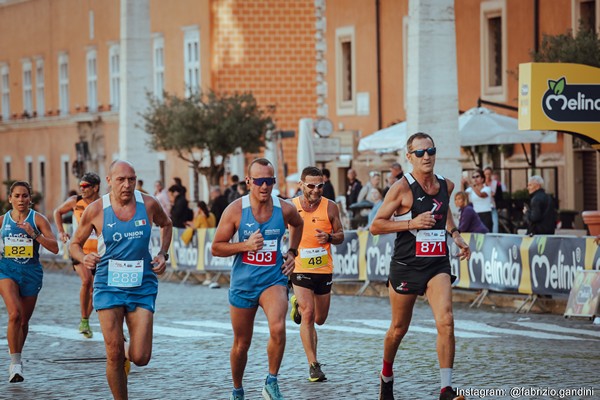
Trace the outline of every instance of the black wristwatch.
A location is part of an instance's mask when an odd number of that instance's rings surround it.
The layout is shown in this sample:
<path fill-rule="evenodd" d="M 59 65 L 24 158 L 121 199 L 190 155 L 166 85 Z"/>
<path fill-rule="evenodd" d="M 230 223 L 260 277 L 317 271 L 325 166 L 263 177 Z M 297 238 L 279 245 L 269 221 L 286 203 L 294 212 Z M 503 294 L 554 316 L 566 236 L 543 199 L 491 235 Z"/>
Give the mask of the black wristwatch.
<path fill-rule="evenodd" d="M 294 257 L 297 257 L 298 255 L 298 250 L 294 248 L 289 248 L 288 251 L 288 253 L 290 253 L 294 255 Z"/>
<path fill-rule="evenodd" d="M 460 230 L 459 232 L 458 228 L 454 227 L 455 228 L 452 228 L 450 232 L 450 233 L 451 238 L 454 232 L 458 232 L 460 235 Z"/>
<path fill-rule="evenodd" d="M 333 238 L 331 234 L 329 233 L 328 232 L 328 237 L 327 241 L 328 243 L 332 243 Z"/>
<path fill-rule="evenodd" d="M 156 255 L 160 255 L 162 254 L 165 260 L 165 262 L 169 260 L 169 254 L 170 253 L 161 251 Z"/>

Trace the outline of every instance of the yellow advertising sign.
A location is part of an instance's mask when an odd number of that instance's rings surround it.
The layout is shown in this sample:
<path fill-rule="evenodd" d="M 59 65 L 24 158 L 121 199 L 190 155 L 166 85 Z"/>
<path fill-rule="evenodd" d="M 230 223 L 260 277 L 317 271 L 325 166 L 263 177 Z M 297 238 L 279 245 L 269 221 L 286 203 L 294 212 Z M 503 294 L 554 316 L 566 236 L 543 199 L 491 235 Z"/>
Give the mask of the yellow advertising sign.
<path fill-rule="evenodd" d="M 519 65 L 519 100 L 518 125 L 520 130 L 554 130 L 577 133 L 592 139 L 596 144 L 600 144 L 600 68 L 577 64 L 561 63 L 527 63 Z"/>

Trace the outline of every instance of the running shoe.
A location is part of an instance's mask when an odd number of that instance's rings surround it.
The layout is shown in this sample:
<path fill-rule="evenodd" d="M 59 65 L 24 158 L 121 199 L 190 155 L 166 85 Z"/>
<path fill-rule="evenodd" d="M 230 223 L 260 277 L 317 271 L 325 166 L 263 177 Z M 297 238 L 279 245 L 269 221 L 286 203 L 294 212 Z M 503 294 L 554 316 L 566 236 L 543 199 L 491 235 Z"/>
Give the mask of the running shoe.
<path fill-rule="evenodd" d="M 465 400 L 464 396 L 460 395 L 457 395 L 456 391 L 450 386 L 447 386 L 441 390 L 439 400 Z"/>
<path fill-rule="evenodd" d="M 91 338 L 93 337 L 93 333 L 89 325 L 89 320 L 87 319 L 83 319 L 83 317 L 79 325 L 79 332 L 83 334 L 85 338 Z"/>
<path fill-rule="evenodd" d="M 309 371 L 309 381 L 314 382 L 321 382 L 327 380 L 326 375 L 322 372 L 321 368 L 321 364 L 317 362 L 315 362 L 310 364 Z"/>
<path fill-rule="evenodd" d="M 245 396 L 243 394 L 239 394 L 235 395 L 232 393 L 231 392 L 229 399 L 230 400 L 245 400 Z"/>
<path fill-rule="evenodd" d="M 11 363 L 9 367 L 9 382 L 12 383 L 16 383 L 24 381 L 24 377 L 23 373 L 22 364 L 15 364 Z"/>
<path fill-rule="evenodd" d="M 394 400 L 393 389 L 393 380 L 386 383 L 380 376 L 380 383 L 379 400 Z"/>
<path fill-rule="evenodd" d="M 262 395 L 265 400 L 284 400 L 284 398 L 281 394 L 278 385 L 277 381 L 274 381 L 269 384 L 265 384 L 265 385 L 262 391 Z"/>
<path fill-rule="evenodd" d="M 301 316 L 298 309 L 298 304 L 297 299 L 295 295 L 292 295 L 292 296 L 290 300 L 292 307 L 290 315 L 291 319 L 297 324 L 301 324 Z"/>

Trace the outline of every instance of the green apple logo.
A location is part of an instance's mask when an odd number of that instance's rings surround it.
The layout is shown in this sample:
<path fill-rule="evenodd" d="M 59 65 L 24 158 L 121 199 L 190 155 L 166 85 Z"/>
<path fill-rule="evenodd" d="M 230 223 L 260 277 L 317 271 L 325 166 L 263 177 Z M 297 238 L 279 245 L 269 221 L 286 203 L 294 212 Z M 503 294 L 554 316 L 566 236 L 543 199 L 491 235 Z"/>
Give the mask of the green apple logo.
<path fill-rule="evenodd" d="M 566 79 L 563 77 L 557 81 L 549 80 L 548 82 L 550 90 L 555 93 L 546 97 L 545 105 L 548 110 L 552 110 L 551 101 L 562 101 L 561 110 L 565 110 L 567 106 L 567 100 L 566 96 L 562 95 L 566 84 Z"/>

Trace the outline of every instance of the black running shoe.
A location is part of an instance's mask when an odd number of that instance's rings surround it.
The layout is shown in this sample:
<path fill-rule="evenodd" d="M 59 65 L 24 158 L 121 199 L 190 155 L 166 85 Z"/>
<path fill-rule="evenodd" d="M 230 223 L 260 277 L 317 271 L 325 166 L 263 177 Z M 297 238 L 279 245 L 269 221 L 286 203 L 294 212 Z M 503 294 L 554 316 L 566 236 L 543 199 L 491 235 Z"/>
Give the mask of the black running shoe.
<path fill-rule="evenodd" d="M 387 383 L 380 377 L 380 385 L 379 396 L 379 400 L 394 400 L 393 389 L 393 380 Z"/>
<path fill-rule="evenodd" d="M 314 382 L 321 382 L 327 380 L 327 379 L 324 373 L 322 372 L 320 363 L 316 362 L 315 362 L 310 365 L 309 372 L 309 381 Z"/>
<path fill-rule="evenodd" d="M 460 395 L 457 395 L 456 391 L 452 389 L 452 387 L 448 386 L 441 390 L 439 400 L 465 400 L 464 396 Z"/>

